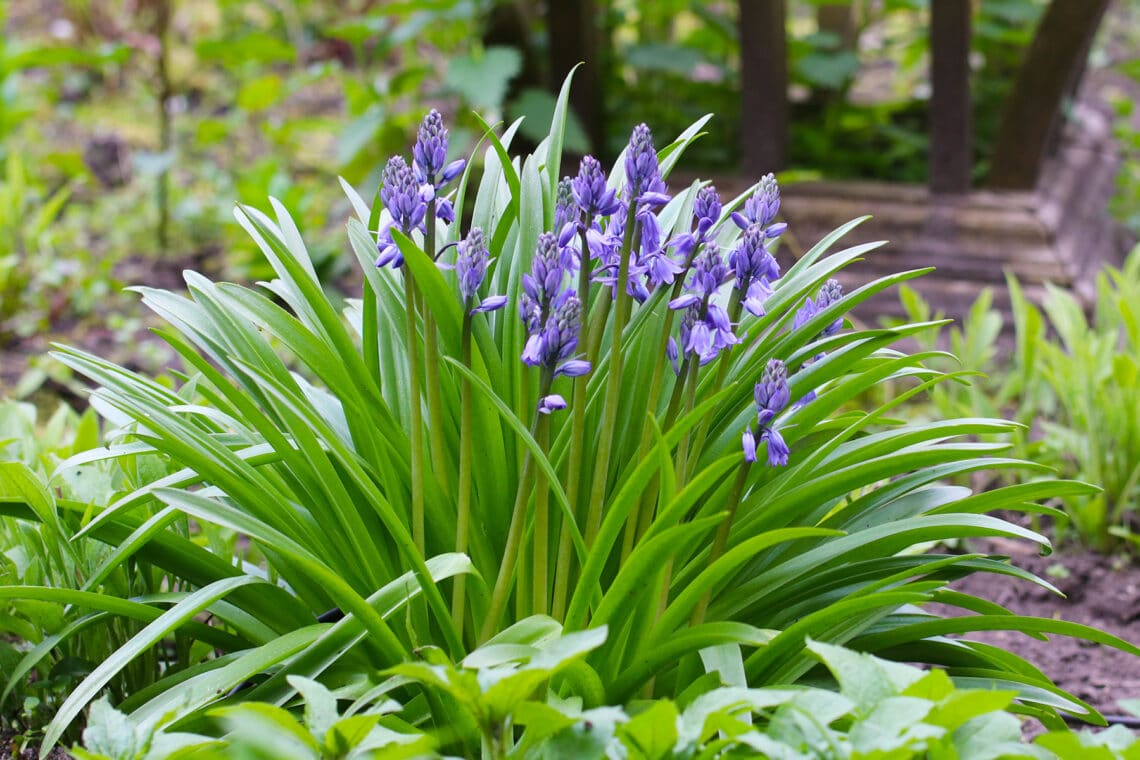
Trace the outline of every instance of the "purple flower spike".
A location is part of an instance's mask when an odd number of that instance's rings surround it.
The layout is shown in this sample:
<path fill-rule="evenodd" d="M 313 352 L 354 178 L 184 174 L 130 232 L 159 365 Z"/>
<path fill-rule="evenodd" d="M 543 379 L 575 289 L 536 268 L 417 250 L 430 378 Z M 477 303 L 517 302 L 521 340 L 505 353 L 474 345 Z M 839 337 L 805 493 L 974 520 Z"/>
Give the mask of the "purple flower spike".
<path fill-rule="evenodd" d="M 508 299 L 504 296 L 490 296 L 479 301 L 478 291 L 485 277 L 487 267 L 490 262 L 489 253 L 486 246 L 482 229 L 476 226 L 471 229 L 466 239 L 458 243 L 455 269 L 458 280 L 461 297 L 470 314 L 490 312 L 503 307 Z"/>
<path fill-rule="evenodd" d="M 786 368 L 782 361 L 770 358 L 761 379 L 754 387 L 754 398 L 757 409 L 757 418 L 755 429 L 750 425 L 743 434 L 742 443 L 746 462 L 757 462 L 756 450 L 757 440 L 768 443 L 768 463 L 770 467 L 783 466 L 787 464 L 790 452 L 782 436 L 773 424 L 776 416 L 787 407 L 790 399 Z"/>
<path fill-rule="evenodd" d="M 389 265 L 397 268 L 403 265 L 403 258 L 393 240 L 389 230 L 394 227 L 409 236 L 414 229 L 423 229 L 426 207 L 413 171 L 401 156 L 394 156 L 388 160 L 382 175 L 382 186 L 380 190 L 380 198 L 391 218 L 379 232 L 378 243 L 379 255 L 375 263 L 379 267 Z"/>
<path fill-rule="evenodd" d="M 654 179 L 659 179 L 659 166 L 651 132 L 647 125 L 643 123 L 635 127 L 630 139 L 625 158 L 625 170 L 627 182 L 634 191 L 630 196 L 637 196 L 644 190 L 650 189 Z"/>
<path fill-rule="evenodd" d="M 754 280 L 765 278 L 770 282 L 779 277 L 779 265 L 765 246 L 765 232 L 758 223 L 750 226 L 740 238 L 736 246 L 729 255 L 729 261 L 736 276 L 736 287 L 745 292 Z"/>
<path fill-rule="evenodd" d="M 730 277 L 729 269 L 721 256 L 719 246 L 714 242 L 709 241 L 693 262 L 689 289 L 703 298 L 708 298 L 715 294 L 719 289 Z"/>
<path fill-rule="evenodd" d="M 538 412 L 542 414 L 550 414 L 554 411 L 562 410 L 567 407 L 567 403 L 561 395 L 555 394 L 550 394 L 539 400 Z"/>
<path fill-rule="evenodd" d="M 416 142 L 413 151 L 413 156 L 417 179 L 420 183 L 435 184 L 435 177 L 445 166 L 448 143 L 448 131 L 444 128 L 442 116 L 433 108 L 424 118 L 419 128 Z"/>
<path fill-rule="evenodd" d="M 421 223 L 427 211 L 413 173 L 401 156 L 393 156 L 387 163 L 382 175 L 383 183 L 380 193 L 381 199 L 396 225 L 404 231 L 409 232 Z"/>
<path fill-rule="evenodd" d="M 836 279 L 829 279 L 821 288 L 817 296 L 816 305 L 817 310 L 822 310 L 839 301 L 842 297 L 842 286 Z M 842 316 L 831 323 L 823 329 L 822 334 L 825 336 L 835 335 L 842 327 L 843 321 Z"/>
<path fill-rule="evenodd" d="M 710 185 L 700 189 L 695 200 L 693 213 L 697 226 L 697 233 L 703 237 L 714 226 L 719 219 L 722 212 L 722 205 L 717 191 L 714 186 Z"/>
<path fill-rule="evenodd" d="M 571 190 L 578 207 L 591 216 L 609 216 L 621 209 L 614 190 L 608 188 L 605 173 L 597 159 L 587 154 L 581 161 L 578 174 L 571 182 Z"/>
<path fill-rule="evenodd" d="M 790 396 L 787 380 L 787 375 L 784 363 L 777 359 L 771 359 L 766 366 L 760 382 L 754 386 L 754 398 L 758 412 L 758 423 L 766 427 L 772 419 L 787 406 Z"/>
<path fill-rule="evenodd" d="M 537 314 L 533 311 L 523 315 L 530 333 L 520 359 L 526 364 L 553 370 L 555 375 L 577 376 L 590 370 L 589 362 L 571 359 L 578 345 L 581 316 L 581 303 L 571 290 L 566 290 L 559 295 L 543 321 L 541 311 Z"/>
<path fill-rule="evenodd" d="M 780 197 L 778 184 L 773 174 L 769 173 L 762 178 L 753 195 L 745 201 L 743 212 L 734 212 L 732 216 L 735 223 L 742 229 L 746 229 L 753 224 L 759 224 L 763 227 L 767 227 L 771 223 L 778 213 L 780 205 Z M 774 237 L 784 230 L 783 229 L 771 236 Z"/>
<path fill-rule="evenodd" d="M 471 229 L 466 239 L 458 244 L 458 252 L 456 264 L 456 272 L 459 282 L 460 293 L 465 301 L 469 300 L 474 298 L 484 279 L 489 258 L 482 229 L 476 226 Z"/>

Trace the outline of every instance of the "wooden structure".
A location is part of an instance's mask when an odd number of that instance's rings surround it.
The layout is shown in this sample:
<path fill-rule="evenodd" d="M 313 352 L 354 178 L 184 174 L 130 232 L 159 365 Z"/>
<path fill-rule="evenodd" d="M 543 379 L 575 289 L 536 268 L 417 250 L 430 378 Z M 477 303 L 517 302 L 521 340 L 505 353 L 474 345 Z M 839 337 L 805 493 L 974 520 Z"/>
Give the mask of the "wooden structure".
<path fill-rule="evenodd" d="M 1087 301 L 1091 297 L 1092 279 L 1100 263 L 1119 261 L 1123 245 L 1106 210 L 1118 164 L 1108 116 L 1091 97 L 1079 102 L 1067 124 L 1059 117 L 1065 95 L 1075 96 L 1091 41 L 1110 0 L 1051 0 L 1006 105 L 991 170 L 993 189 L 972 189 L 973 158 L 969 60 L 974 0 L 930 0 L 931 71 L 929 180 L 925 187 L 882 182 L 838 181 L 798 184 L 784 189 L 783 212 L 796 238 L 807 245 L 851 218 L 868 213 L 876 215 L 850 238 L 854 243 L 886 238 L 892 244 L 844 274 L 848 286 L 891 272 L 934 265 L 938 271 L 916 285 L 935 308 L 952 317 L 962 317 L 983 286 L 994 286 L 997 306 L 1009 306 L 1003 278 L 1010 271 L 1024 283 L 1031 297 L 1041 294 L 1044 281 L 1071 287 Z M 743 175 L 755 177 L 784 167 L 787 138 L 787 68 L 771 60 L 786 51 L 786 0 L 738 0 L 740 16 Z M 870 320 L 902 311 L 894 295 L 865 306 L 861 316 Z"/>

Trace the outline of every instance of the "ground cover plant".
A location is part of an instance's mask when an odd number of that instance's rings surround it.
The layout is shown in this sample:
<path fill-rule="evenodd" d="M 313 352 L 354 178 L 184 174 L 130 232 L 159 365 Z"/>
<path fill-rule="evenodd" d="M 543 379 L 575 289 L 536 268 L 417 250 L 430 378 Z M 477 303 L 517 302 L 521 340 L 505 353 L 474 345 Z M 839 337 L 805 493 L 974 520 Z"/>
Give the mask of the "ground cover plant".
<path fill-rule="evenodd" d="M 345 302 L 325 290 L 294 221 L 277 201 L 272 216 L 242 205 L 235 213 L 275 273 L 257 288 L 218 282 L 188 271 L 188 296 L 145 286 L 135 291 L 169 325 L 158 332 L 181 357 L 187 370 L 159 381 L 75 348 L 59 347 L 56 357 L 95 385 L 90 402 L 105 420 L 107 445 L 71 456 L 55 475 L 95 462 L 157 458 L 165 466 L 103 498 L 55 492 L 23 464 L 0 470 L 0 512 L 115 547 L 103 573 L 135 560 L 177 579 L 159 595 L 127 597 L 97 574 L 82 579 L 96 594 L 48 584 L 0 586 L 0 598 L 63 603 L 72 621 L 93 613 L 139 620 L 144 626 L 73 688 L 44 730 L 42 748 L 50 748 L 115 677 L 141 657 L 157 657 L 160 671 L 114 706 L 138 726 L 209 733 L 217 716 L 281 715 L 242 703 L 309 704 L 308 729 L 323 743 L 338 718 L 324 693 L 385 706 L 374 726 L 420 735 L 448 754 L 510 753 L 526 734 L 497 731 L 468 708 L 474 687 L 500 714 L 543 689 L 586 710 L 609 706 L 635 713 L 640 698 L 685 706 L 724 685 L 755 688 L 821 679 L 815 640 L 895 660 L 942 665 L 959 686 L 1015 693 L 1014 709 L 1060 728 L 1058 712 L 1100 718 L 1016 655 L 948 635 L 995 628 L 1076 635 L 1140 654 L 1130 643 L 1066 621 L 1016 617 L 999 606 L 948 590 L 945 584 L 970 572 L 988 572 L 1047 585 L 996 557 L 921 551 L 936 542 L 971 536 L 1006 536 L 1048 545 L 1046 537 L 985 513 L 996 509 L 1033 510 L 1035 498 L 1096 490 L 1073 480 L 1034 481 L 976 494 L 945 480 L 989 468 L 1044 474 L 1047 468 L 1005 456 L 1007 445 L 974 440 L 1013 428 L 1001 419 L 969 418 L 917 423 L 898 418 L 905 400 L 949 376 L 923 366 L 936 352 L 901 353 L 891 345 L 936 323 L 856 330 L 843 316 L 851 307 L 923 272 L 900 272 L 844 294 L 832 276 L 878 244 L 831 250 L 858 219 L 830 235 L 788 267 L 777 263 L 779 191 L 771 175 L 739 198 L 723 199 L 703 181 L 670 193 L 665 180 L 706 120 L 657 150 L 649 128 L 640 124 L 610 171 L 588 156 L 567 179 L 561 161 L 568 88 L 564 87 L 548 135 L 530 156 L 509 155 L 518 124 L 486 131 L 480 167 L 453 155 L 439 113 L 424 118 L 410 159 L 391 157 L 372 204 L 344 182 L 355 216 L 347 225 L 350 248 L 364 276 L 362 297 Z M 869 409 L 850 409 L 850 401 L 881 382 L 917 378 L 919 387 Z M 503 689 L 453 669 L 505 663 Z M 253 554 L 199 539 L 196 529 L 243 536 Z M 976 614 L 946 620 L 922 609 L 929 601 L 955 605 Z M 38 646 L 20 660 L 24 672 L 50 653 Z"/>
<path fill-rule="evenodd" d="M 987 375 L 971 384 L 944 384 L 930 394 L 936 416 L 965 414 L 1008 415 L 1022 425 L 1008 437 L 1018 455 L 1049 465 L 1064 476 L 1103 486 L 1095 493 L 1057 495 L 1054 528 L 1057 541 L 1072 538 L 1102 553 L 1138 545 L 1137 507 L 1140 499 L 1140 398 L 1136 398 L 1140 356 L 1140 330 L 1135 305 L 1140 294 L 1140 248 L 1131 253 L 1120 268 L 1107 267 L 1097 275 L 1093 312 L 1088 316 L 1073 294 L 1049 284 L 1040 307 L 1029 301 L 1017 280 L 1008 278 L 1015 340 L 1008 361 L 997 359 L 996 344 L 1005 327 L 1003 315 L 992 307 L 992 295 L 988 290 L 978 297 L 962 327 L 953 329 L 949 341 L 967 369 Z M 930 318 L 930 308 L 911 290 L 903 298 L 911 317 Z M 930 347 L 939 340 L 933 332 L 924 339 Z"/>

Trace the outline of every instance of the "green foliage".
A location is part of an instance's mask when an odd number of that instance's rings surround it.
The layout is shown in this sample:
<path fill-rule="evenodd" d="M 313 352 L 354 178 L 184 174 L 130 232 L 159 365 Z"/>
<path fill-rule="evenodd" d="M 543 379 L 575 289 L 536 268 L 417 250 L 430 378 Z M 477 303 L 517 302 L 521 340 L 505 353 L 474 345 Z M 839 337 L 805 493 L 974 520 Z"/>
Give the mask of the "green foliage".
<path fill-rule="evenodd" d="M 1121 547 L 1120 538 L 1135 544 L 1137 507 L 1140 489 L 1140 336 L 1135 305 L 1140 294 L 1140 248 L 1129 256 L 1122 269 L 1107 268 L 1097 276 L 1095 300 L 1091 320 L 1071 292 L 1049 285 L 1041 309 L 1029 302 L 1017 280 L 1009 278 L 1016 343 L 1008 364 L 997 360 L 994 351 L 1005 320 L 992 306 L 992 294 L 985 290 L 972 307 L 961 329 L 951 331 L 952 348 L 967 370 L 989 375 L 972 384 L 943 384 L 930 394 L 938 415 L 969 414 L 1011 414 L 1022 426 L 1009 437 L 1019 455 L 1055 468 L 1062 476 L 1101 486 L 1097 493 L 1055 494 L 1063 511 L 1054 513 L 1057 538 L 1063 540 L 1072 528 L 1077 539 L 1098 551 L 1109 552 Z M 929 317 L 929 307 L 912 291 L 905 291 L 902 299 L 911 317 Z"/>
<path fill-rule="evenodd" d="M 77 243 L 73 230 L 61 227 L 57 222 L 72 194 L 75 185 L 68 184 L 50 193 L 37 176 L 29 176 L 24 159 L 18 152 L 8 152 L 4 174 L 0 181 L 0 343 L 13 336 L 27 337 L 44 328 L 62 312 L 77 316 L 88 314 L 100 300 L 107 297 L 114 285 L 108 267 L 97 263 Z"/>
<path fill-rule="evenodd" d="M 415 240 L 391 232 L 407 263 L 401 271 L 375 268 L 379 214 L 344 183 L 357 218 L 348 221 L 348 239 L 364 275 L 363 297 L 343 304 L 326 293 L 294 221 L 277 200 L 271 217 L 247 206 L 235 213 L 276 275 L 260 290 L 186 273 L 188 295 L 138 287 L 144 302 L 170 325 L 159 333 L 186 362 L 173 387 L 74 348 L 58 348 L 58 358 L 96 385 L 91 402 L 111 425 L 105 446 L 75 455 L 53 475 L 97 461 L 132 473 L 111 495 L 54 493 L 21 468 L 0 471 L 0 513 L 43 524 L 58 536 L 105 544 L 111 551 L 94 578 L 169 578 L 148 594 L 109 585 L 99 591 L 0 586 L 0 597 L 68 604 L 56 646 L 68 645 L 82 620 L 93 626 L 128 619 L 137 627 L 64 700 L 44 734 L 48 748 L 106 686 L 147 658 L 162 674 L 115 701 L 135 724 L 152 725 L 173 713 L 175 730 L 199 730 L 212 710 L 251 700 L 284 707 L 299 695 L 325 704 L 307 728 L 319 752 L 335 722 L 320 689 L 379 691 L 402 704 L 399 721 L 432 731 L 444 752 L 475 752 L 491 726 L 529 696 L 525 683 L 556 682 L 560 698 L 635 710 L 640 695 L 687 706 L 694 690 L 722 681 L 741 688 L 794 683 L 811 676 L 817 662 L 810 638 L 904 661 L 946 665 L 960 684 L 1016 692 L 1016 709 L 1057 725 L 1057 711 L 1100 717 L 1016 656 L 946 634 L 995 629 L 1079 636 L 1140 654 L 1129 643 L 1066 621 L 1020 617 L 943 587 L 971 571 L 1036 580 L 997 557 L 920 553 L 921 546 L 968 536 L 1016 536 L 1047 546 L 1045 537 L 983 512 L 1019 509 L 1046 492 L 1088 493 L 1089 487 L 1065 481 L 972 494 L 943 480 L 990 468 L 1044 469 L 1005 457 L 1006 446 L 973 440 L 1013 429 L 1001 419 L 963 418 L 911 424 L 891 419 L 903 398 L 852 411 L 850 402 L 880 382 L 909 377 L 934 385 L 946 377 L 923 366 L 931 352 L 906 355 L 889 347 L 932 326 L 826 330 L 854 305 L 922 272 L 890 275 L 844 296 L 795 326 L 795 315 L 832 275 L 877 245 L 830 250 L 855 221 L 823 239 L 776 282 L 764 316 L 742 318 L 741 344 L 684 382 L 663 371 L 668 309 L 663 287 L 637 308 L 620 292 L 612 311 L 595 282 L 588 312 L 599 339 L 580 412 L 587 449 L 574 446 L 572 413 L 536 416 L 537 396 L 571 391 L 571 379 L 540 376 L 518 360 L 526 339 L 514 308 L 467 319 L 452 281 Z M 494 264 L 489 287 L 516 301 L 539 235 L 553 217 L 568 92 L 564 88 L 548 135 L 533 156 L 509 158 L 510 128 L 501 136 L 489 130 L 481 175 L 464 174 L 455 216 L 483 227 Z M 741 428 L 754 418 L 753 383 L 773 357 L 789 367 L 792 400 L 779 425 L 791 452 L 788 467 L 749 466 L 740 452 Z M 507 671 L 501 689 L 446 669 L 499 640 Z M 698 183 L 679 193 L 658 215 L 663 237 L 687 230 Z M 659 151 L 663 172 L 673 168 L 704 121 Z M 562 632 L 551 648 L 499 638 L 519 629 Z M 257 551 L 242 558 L 235 545 L 199 540 L 189 528 L 241 536 Z M 464 439 L 478 448 L 470 489 L 459 490 Z M 958 605 L 981 614 L 944 619 L 922 609 L 929 601 Z M 717 237 L 728 250 L 740 232 L 726 218 L 744 197 L 726 205 Z M 469 500 L 469 533 L 460 542 L 454 493 Z M 564 474 L 580 452 L 585 489 Z M 430 382 L 409 383 L 409 369 L 425 360 Z M 432 227 L 438 247 L 455 240 L 456 231 Z M 589 452 L 612 434 L 610 456 Z M 812 730 L 791 717 L 790 738 Z M 471 423 L 461 421 L 465 385 Z M 479 189 L 464 209 L 466 184 Z M 687 399 L 671 412 L 670 394 Z M 621 163 L 609 179 L 621 187 Z"/>
<path fill-rule="evenodd" d="M 369 693 L 347 690 L 334 694 L 315 681 L 290 677 L 302 700 L 293 710 L 257 701 L 213 711 L 225 732 L 220 738 L 167 731 L 160 725 L 140 725 L 101 701 L 94 704 L 83 746 L 71 750 L 81 760 L 158 760 L 162 758 L 274 758 L 278 760 L 335 760 L 351 758 L 439 757 L 447 733 L 462 729 L 425 730 L 396 718 L 404 707 L 387 696 L 409 681 L 418 684 L 429 698 L 454 701 L 464 712 L 463 726 L 474 726 L 481 736 L 480 744 L 464 756 L 489 758 L 563 758 L 579 760 L 625 757 L 646 760 L 687 760 L 716 757 L 868 758 L 991 757 L 1076 760 L 1083 757 L 1129 758 L 1140 748 L 1140 741 L 1122 726 L 1100 732 L 1060 730 L 1038 736 L 1031 744 L 1022 740 L 1019 720 L 1008 711 L 1015 692 L 958 688 L 943 670 L 924 671 L 819 642 L 809 642 L 808 649 L 837 682 L 837 691 L 816 686 L 744 688 L 706 680 L 695 684 L 680 703 L 669 699 L 641 700 L 627 707 L 586 704 L 580 698 L 563 698 L 557 674 L 605 637 L 602 628 L 588 641 L 579 633 L 572 642 L 559 637 L 555 623 L 531 618 L 502 633 L 455 665 L 437 655 L 403 666 Z"/>

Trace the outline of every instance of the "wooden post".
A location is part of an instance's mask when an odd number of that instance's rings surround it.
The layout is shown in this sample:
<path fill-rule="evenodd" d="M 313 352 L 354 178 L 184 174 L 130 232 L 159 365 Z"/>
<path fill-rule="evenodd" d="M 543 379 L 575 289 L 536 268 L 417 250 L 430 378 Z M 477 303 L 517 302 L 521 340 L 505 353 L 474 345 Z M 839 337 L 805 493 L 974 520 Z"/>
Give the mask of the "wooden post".
<path fill-rule="evenodd" d="M 929 186 L 932 193 L 966 193 L 970 187 L 972 160 L 972 126 L 969 75 L 970 32 L 972 5 L 971 0 L 931 0 L 931 69 L 932 91 L 929 116 L 930 128 Z"/>
<path fill-rule="evenodd" d="M 786 25 L 786 0 L 738 0 L 739 16 L 739 39 L 741 54 L 741 141 L 742 168 L 746 174 L 753 177 L 783 168 L 786 159 L 788 108 L 787 94 L 788 82 Z"/>
<path fill-rule="evenodd" d="M 1033 189 L 1037 182 L 1050 138 L 1058 121 L 1066 91 L 1073 91 L 1088 54 L 1088 50 L 1109 5 L 1109 0 L 1053 0 L 1046 9 L 1022 62 L 1005 103 L 995 142 L 988 181 L 992 187 L 1011 189 Z"/>
<path fill-rule="evenodd" d="M 584 63 L 575 73 L 570 93 L 570 106 L 581 122 L 595 153 L 605 153 L 604 101 L 602 72 L 604 52 L 602 48 L 598 3 L 593 0 L 556 0 L 547 4 L 547 23 L 550 30 L 549 60 L 551 75 L 551 88 L 556 94 L 565 78 L 578 62 Z"/>

